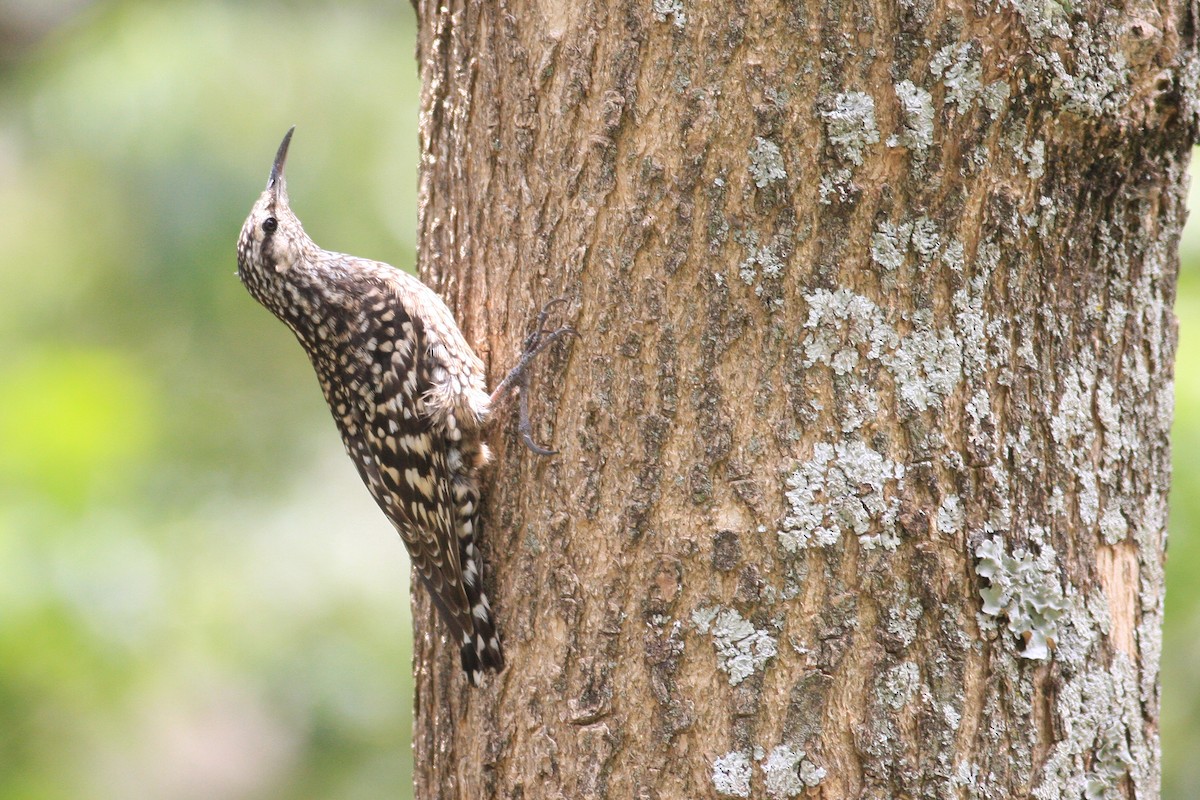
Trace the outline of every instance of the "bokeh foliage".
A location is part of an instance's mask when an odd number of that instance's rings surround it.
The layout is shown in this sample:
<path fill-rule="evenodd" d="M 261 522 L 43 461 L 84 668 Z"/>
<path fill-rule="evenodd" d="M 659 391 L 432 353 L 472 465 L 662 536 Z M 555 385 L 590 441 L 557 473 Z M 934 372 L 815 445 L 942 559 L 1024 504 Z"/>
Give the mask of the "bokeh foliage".
<path fill-rule="evenodd" d="M 406 562 L 400 543 L 368 498 L 345 459 L 308 364 L 285 329 L 253 304 L 234 277 L 234 243 L 243 218 L 262 187 L 276 143 L 289 124 L 299 126 L 288 167 L 293 205 L 321 244 L 412 268 L 415 224 L 417 86 L 411 11 L 397 0 L 358 3 L 10 0 L 0 11 L 0 147 L 0 800 L 76 798 L 372 798 L 409 796 L 411 675 Z M 1200 681 L 1200 542 L 1193 536 L 1200 514 L 1200 272 L 1200 224 L 1185 239 L 1178 305 L 1180 331 L 1164 672 L 1164 797 L 1191 798 L 1200 781 Z"/>
<path fill-rule="evenodd" d="M 1170 498 L 1169 538 L 1166 577 L 1167 588 L 1162 661 L 1162 695 L 1163 797 L 1173 800 L 1189 800 L 1197 796 L 1200 785 L 1200 761 L 1194 755 L 1200 751 L 1200 560 L 1200 541 L 1195 534 L 1200 527 L 1200 382 L 1200 215 L 1194 211 L 1200 207 L 1200 153 L 1193 152 L 1192 183 L 1188 204 L 1191 211 L 1181 244 L 1181 268 L 1175 309 L 1179 325 L 1179 343 L 1175 372 L 1175 418 L 1172 433 L 1173 477 Z"/>
<path fill-rule="evenodd" d="M 310 367 L 288 332 L 253 303 L 234 277 L 236 233 L 263 185 L 278 141 L 289 125 L 298 125 L 289 168 L 294 207 L 324 245 L 412 267 L 415 229 L 417 83 L 411 10 L 400 3 L 105 2 L 62 4 L 34 1 L 0 6 L 0 40 L 12 46 L 0 59 L 0 800 L 45 798 L 404 797 L 410 793 L 411 659 L 407 561 L 402 546 L 349 468 Z M 59 11 L 63 17 L 22 41 L 20 16 Z"/>

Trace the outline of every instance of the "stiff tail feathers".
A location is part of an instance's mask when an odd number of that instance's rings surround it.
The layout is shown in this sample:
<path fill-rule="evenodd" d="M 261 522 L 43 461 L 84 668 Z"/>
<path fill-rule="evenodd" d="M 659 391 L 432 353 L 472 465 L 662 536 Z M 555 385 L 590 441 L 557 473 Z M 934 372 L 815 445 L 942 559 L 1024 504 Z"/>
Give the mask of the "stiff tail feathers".
<path fill-rule="evenodd" d="M 482 560 L 475 546 L 473 535 L 479 524 L 478 516 L 465 526 L 469 534 L 460 538 L 463 584 L 471 609 L 470 618 L 471 630 L 464 632 L 460 648 L 463 669 L 477 686 L 481 683 L 483 670 L 502 671 L 505 665 L 503 652 L 495 626 L 495 619 L 487 597 L 482 588 Z"/>

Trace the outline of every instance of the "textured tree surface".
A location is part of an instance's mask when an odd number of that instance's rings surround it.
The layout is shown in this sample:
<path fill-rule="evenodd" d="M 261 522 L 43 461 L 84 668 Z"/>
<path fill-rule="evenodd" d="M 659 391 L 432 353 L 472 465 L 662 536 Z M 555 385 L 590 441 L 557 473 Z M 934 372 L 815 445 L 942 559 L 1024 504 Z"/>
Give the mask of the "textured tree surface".
<path fill-rule="evenodd" d="M 418 798 L 971 797 L 1153 797 L 1158 791 L 1158 681 L 1175 326 L 1172 309 L 1187 160 L 1195 135 L 1195 7 L 1186 3 L 860 3 L 814 0 L 491 2 L 418 0 L 422 81 L 421 270 L 456 310 L 496 380 L 513 361 L 537 307 L 562 294 L 584 338 L 539 365 L 534 431 L 563 452 L 540 460 L 518 445 L 511 408 L 497 423 L 486 541 L 509 669 L 473 691 L 418 591 L 416 779 Z"/>

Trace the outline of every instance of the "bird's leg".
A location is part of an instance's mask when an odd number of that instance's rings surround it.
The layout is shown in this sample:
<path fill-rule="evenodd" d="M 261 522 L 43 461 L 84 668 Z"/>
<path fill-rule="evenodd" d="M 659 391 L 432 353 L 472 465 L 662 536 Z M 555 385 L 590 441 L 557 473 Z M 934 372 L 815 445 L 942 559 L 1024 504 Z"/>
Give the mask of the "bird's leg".
<path fill-rule="evenodd" d="M 557 340 L 567 335 L 578 336 L 578 332 L 569 326 L 563 326 L 553 330 L 546 330 L 545 324 L 553 307 L 566 301 L 567 298 L 558 298 L 547 303 L 539 313 L 535 328 L 526 338 L 522 354 L 516 365 L 511 369 L 490 396 L 490 402 L 493 407 L 504 400 L 515 387 L 523 387 L 526 381 L 524 377 L 529 366 L 535 358 Z"/>
<path fill-rule="evenodd" d="M 569 326 L 562 326 L 556 329 L 549 329 L 545 327 L 551 311 L 555 306 L 565 302 L 567 298 L 558 298 L 546 304 L 539 313 L 534 329 L 526 338 L 522 355 L 516 364 L 500 383 L 490 396 L 490 402 L 493 407 L 503 401 L 515 388 L 519 395 L 519 431 L 525 445 L 534 453 L 540 455 L 554 455 L 557 451 L 539 446 L 533 441 L 528 402 L 530 378 L 528 369 L 534 359 L 552 344 L 565 336 L 578 336 L 578 332 Z"/>
<path fill-rule="evenodd" d="M 559 452 L 555 449 L 542 447 L 535 442 L 532 436 L 532 427 L 530 417 L 528 395 L 530 380 L 529 372 L 525 372 L 520 378 L 519 395 L 518 399 L 519 413 L 518 429 L 523 442 L 530 451 L 537 455 L 544 456 L 554 455 Z"/>

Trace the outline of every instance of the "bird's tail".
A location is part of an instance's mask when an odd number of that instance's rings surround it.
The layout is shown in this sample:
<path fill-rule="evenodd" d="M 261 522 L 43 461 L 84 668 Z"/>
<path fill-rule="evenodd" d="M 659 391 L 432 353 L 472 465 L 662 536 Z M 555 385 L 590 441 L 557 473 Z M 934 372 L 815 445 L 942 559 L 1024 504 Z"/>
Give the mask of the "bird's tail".
<path fill-rule="evenodd" d="M 483 670 L 502 671 L 505 664 L 502 648 L 496 628 L 494 616 L 487 596 L 482 587 L 482 559 L 476 547 L 473 535 L 470 540 L 460 539 L 463 574 L 463 583 L 470 606 L 470 619 L 471 629 L 463 632 L 460 650 L 462 667 L 476 686 L 481 684 Z M 480 522 L 476 518 L 475 527 Z"/>
<path fill-rule="evenodd" d="M 500 672 L 504 667 L 504 657 L 489 602 L 485 594 L 464 580 L 470 612 L 463 610 L 460 598 L 456 603 L 453 612 L 448 605 L 449 598 L 442 595 L 447 584 L 436 586 L 422 575 L 425 584 L 438 614 L 445 622 L 453 635 L 458 637 L 462 667 L 474 686 L 481 685 L 484 671 L 489 670 Z"/>

